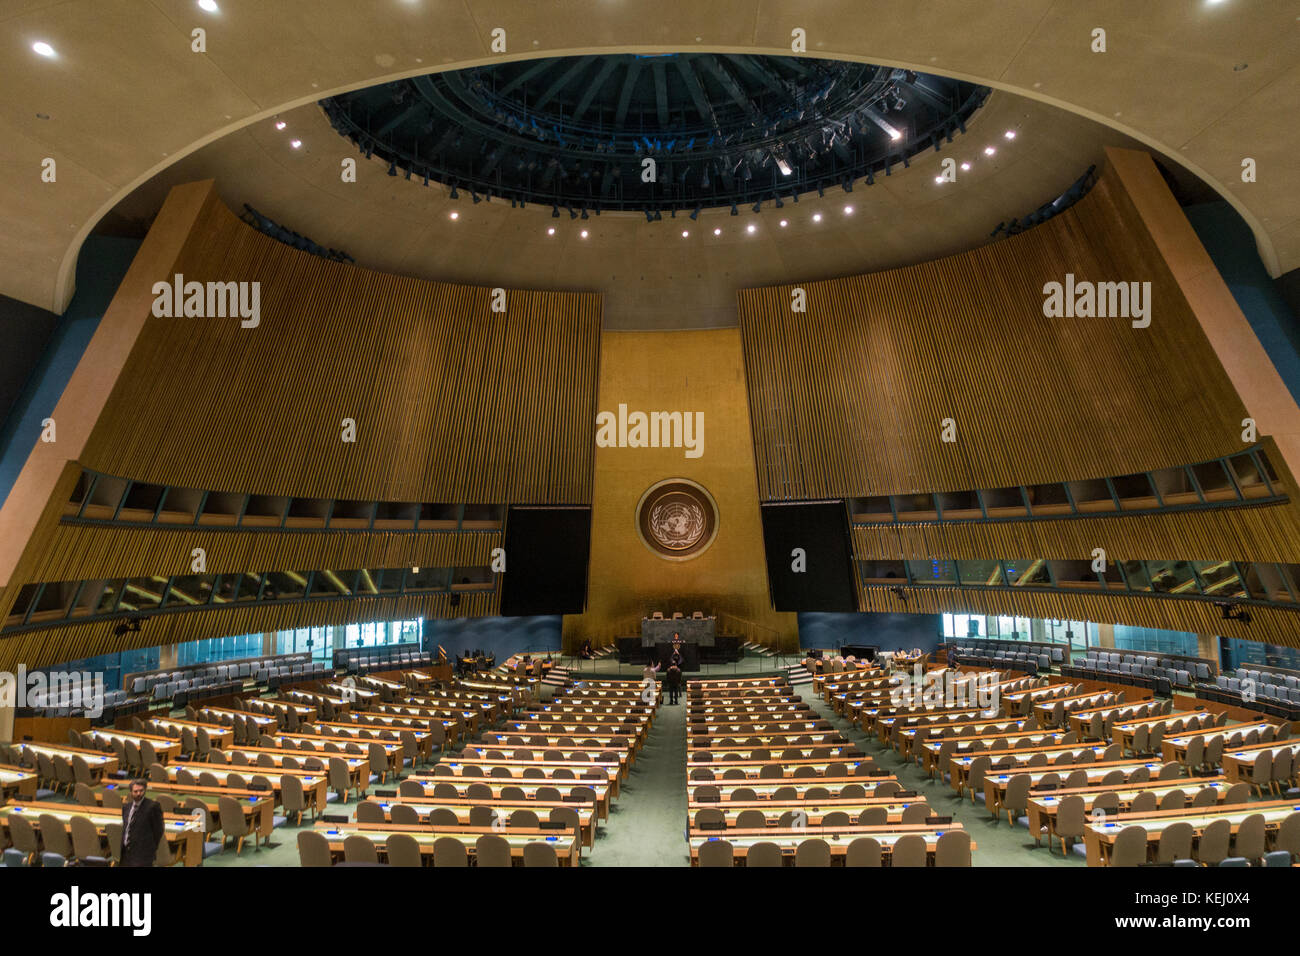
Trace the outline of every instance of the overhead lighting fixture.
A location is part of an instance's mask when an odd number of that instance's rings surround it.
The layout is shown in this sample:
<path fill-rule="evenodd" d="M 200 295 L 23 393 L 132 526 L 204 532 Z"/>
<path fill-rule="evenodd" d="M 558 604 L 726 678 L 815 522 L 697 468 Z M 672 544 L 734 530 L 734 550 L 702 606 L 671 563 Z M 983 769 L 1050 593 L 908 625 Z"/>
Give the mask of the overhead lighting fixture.
<path fill-rule="evenodd" d="M 989 146 L 984 149 L 984 154 L 990 156 L 994 155 L 996 151 L 994 147 Z"/>
<path fill-rule="evenodd" d="M 482 201 L 481 197 L 473 190 L 471 190 L 471 195 L 473 203 L 477 204 Z"/>
<path fill-rule="evenodd" d="M 791 175 L 793 171 L 788 162 L 783 157 L 777 156 L 776 161 L 777 165 L 783 176 L 787 176 Z"/>
<path fill-rule="evenodd" d="M 761 199 L 753 205 L 752 209 L 754 213 L 759 213 L 761 210 Z"/>
<path fill-rule="evenodd" d="M 302 141 L 298 139 L 293 139 L 290 144 L 292 148 L 297 149 L 301 147 Z"/>
<path fill-rule="evenodd" d="M 589 220 L 589 215 L 587 210 L 584 207 L 581 211 L 581 216 L 579 217 L 583 220 Z"/>
<path fill-rule="evenodd" d="M 846 205 L 843 210 L 844 214 L 851 215 L 854 211 L 854 207 L 851 205 Z"/>
<path fill-rule="evenodd" d="M 547 236 L 554 236 L 556 231 L 555 227 L 549 227 L 547 230 Z"/>
<path fill-rule="evenodd" d="M 683 230 L 681 236 L 682 234 L 682 238 L 688 238 L 689 236 L 689 231 L 687 230 Z"/>
<path fill-rule="evenodd" d="M 387 175 L 391 177 L 396 177 L 397 173 L 395 161 L 391 161 L 387 171 Z"/>
<path fill-rule="evenodd" d="M 937 184 L 941 184 L 945 181 L 944 180 L 942 176 L 936 176 L 935 181 Z"/>
<path fill-rule="evenodd" d="M 721 228 L 715 228 L 713 232 L 715 236 L 720 236 L 722 232 Z"/>
<path fill-rule="evenodd" d="M 756 230 L 756 225 L 751 223 L 747 227 L 747 232 L 753 234 Z"/>
<path fill-rule="evenodd" d="M 452 185 L 451 190 L 450 188 L 449 198 L 454 200 L 459 198 L 459 195 L 455 185 Z"/>
<path fill-rule="evenodd" d="M 588 231 L 584 229 L 580 233 L 580 238 L 584 239 L 588 238 Z"/>
<path fill-rule="evenodd" d="M 456 221 L 459 217 L 458 211 L 453 211 L 449 213 L 449 218 Z"/>
<path fill-rule="evenodd" d="M 788 224 L 788 220 L 784 219 L 780 220 L 779 225 L 783 228 L 787 226 Z"/>
<path fill-rule="evenodd" d="M 197 5 L 206 12 L 213 13 L 219 12 L 219 7 L 215 0 L 198 0 Z"/>
<path fill-rule="evenodd" d="M 867 115 L 889 136 L 891 140 L 896 141 L 902 139 L 902 133 L 896 128 L 889 123 L 881 116 L 873 110 L 868 110 Z"/>
<path fill-rule="evenodd" d="M 730 215 L 734 216 L 738 216 L 738 209 L 736 203 L 732 202 L 730 210 Z"/>
<path fill-rule="evenodd" d="M 697 205 L 689 217 L 693 221 L 697 220 L 701 207 L 700 205 Z"/>
<path fill-rule="evenodd" d="M 281 130 L 285 129 L 287 125 L 285 121 L 278 121 L 275 125 L 276 130 Z"/>
<path fill-rule="evenodd" d="M 963 162 L 960 167 L 964 171 L 968 171 L 971 167 L 969 162 Z"/>
<path fill-rule="evenodd" d="M 559 218 L 559 212 L 558 205 L 553 204 L 552 215 L 551 213 L 552 218 Z"/>
<path fill-rule="evenodd" d="M 815 222 L 821 222 L 823 216 L 819 213 L 815 213 L 811 219 Z"/>
<path fill-rule="evenodd" d="M 47 57 L 54 57 L 56 54 L 54 48 L 49 44 L 43 41 L 38 41 L 32 44 L 33 51 L 42 56 Z"/>
<path fill-rule="evenodd" d="M 646 209 L 644 213 L 646 217 L 647 223 L 652 223 L 654 220 L 654 215 L 652 210 Z"/>
<path fill-rule="evenodd" d="M 1004 137 L 1009 140 L 1012 140 L 1016 138 L 1016 132 L 1013 130 L 1008 130 L 1004 133 Z"/>

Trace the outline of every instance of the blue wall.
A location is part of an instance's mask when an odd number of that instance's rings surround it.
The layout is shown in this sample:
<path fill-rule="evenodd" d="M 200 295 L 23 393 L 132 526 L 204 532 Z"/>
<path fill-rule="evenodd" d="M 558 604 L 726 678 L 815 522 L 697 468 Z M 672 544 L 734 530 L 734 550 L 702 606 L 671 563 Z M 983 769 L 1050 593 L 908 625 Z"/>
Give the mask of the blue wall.
<path fill-rule="evenodd" d="M 78 260 L 76 293 L 8 416 L 0 427 L 0 506 L 4 502 L 34 445 L 39 440 L 42 420 L 50 416 L 137 251 L 142 240 L 91 235 L 84 244 Z"/>
<path fill-rule="evenodd" d="M 1249 227 L 1226 201 L 1187 206 L 1183 210 L 1275 367 L 1294 397 L 1300 402 L 1300 327 L 1294 314 L 1259 258 L 1254 237 Z"/>
<path fill-rule="evenodd" d="M 1196 656 L 1198 652 L 1197 635 L 1192 633 L 1118 624 L 1114 628 L 1114 647 L 1123 650 L 1148 651 L 1154 653 L 1169 653 Z"/>
<path fill-rule="evenodd" d="M 433 653 L 440 644 L 452 657 L 464 650 L 478 649 L 495 656 L 498 662 L 519 651 L 560 653 L 562 615 L 551 616 L 426 619 L 424 623 L 424 646 Z"/>
<path fill-rule="evenodd" d="M 833 648 L 843 644 L 864 644 L 877 645 L 883 650 L 918 647 L 927 652 L 932 652 L 937 648 L 942 632 L 942 616 L 937 614 L 804 612 L 798 615 L 800 648 Z"/>

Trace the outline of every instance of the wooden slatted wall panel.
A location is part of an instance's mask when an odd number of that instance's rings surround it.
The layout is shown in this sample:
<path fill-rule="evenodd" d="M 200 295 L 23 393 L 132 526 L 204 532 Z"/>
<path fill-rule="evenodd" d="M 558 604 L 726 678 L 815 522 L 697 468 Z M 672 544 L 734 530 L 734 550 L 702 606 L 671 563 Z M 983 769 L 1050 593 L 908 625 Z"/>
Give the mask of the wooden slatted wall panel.
<path fill-rule="evenodd" d="M 962 613 L 1027 616 L 1047 619 L 1101 621 L 1246 639 L 1300 648 L 1300 614 L 1294 611 L 1263 607 L 1249 607 L 1252 623 L 1222 620 L 1220 613 L 1212 604 L 1165 598 L 1099 594 L 1063 594 L 945 589 L 905 588 L 908 600 L 904 601 L 886 587 L 863 588 L 865 610 L 873 612 L 942 613 Z"/>
<path fill-rule="evenodd" d="M 740 291 L 738 299 L 761 499 L 784 500 L 913 492 L 953 491 L 1115 475 L 1201 461 L 1241 450 L 1240 429 L 1245 410 L 1175 280 L 1112 177 L 1106 176 L 1078 205 L 1038 228 L 963 254 L 905 269 L 806 284 L 807 312 L 792 312 L 792 285 Z M 1079 280 L 1152 282 L 1151 327 L 1134 330 L 1129 318 L 1044 318 L 1044 283 L 1063 282 L 1068 272 Z M 940 422 L 947 417 L 957 422 L 957 443 L 940 442 Z"/>
<path fill-rule="evenodd" d="M 260 281 L 260 327 L 243 330 L 238 318 L 150 318 L 88 442 L 82 461 L 95 470 L 145 481 L 211 489 L 292 495 L 400 501 L 590 503 L 601 301 L 597 294 L 509 290 L 504 314 L 490 311 L 491 290 L 381 274 L 312 256 L 261 235 L 215 202 L 207 208 L 177 264 L 187 281 Z M 344 418 L 356 421 L 356 443 L 340 441 Z"/>
<path fill-rule="evenodd" d="M 179 643 L 217 636 L 266 632 L 312 626 L 316 627 L 379 620 L 489 616 L 500 614 L 499 589 L 493 592 L 460 594 L 458 606 L 452 607 L 447 594 L 397 598 L 368 598 L 308 602 L 282 606 L 238 607 L 158 615 L 144 621 L 140 632 L 118 637 L 111 633 L 116 621 L 77 624 L 20 634 L 0 640 L 0 669 L 14 671 L 20 662 L 31 669 L 115 651 Z"/>
<path fill-rule="evenodd" d="M 1058 560 L 1091 560 L 1093 548 L 1105 548 L 1109 560 L 1231 560 L 1294 563 L 1300 555 L 1300 526 L 1293 505 L 1282 505 L 1145 515 L 990 523 L 930 523 L 903 526 L 853 527 L 853 550 L 858 559 L 892 560 L 933 558 L 976 559 L 1046 558 Z"/>

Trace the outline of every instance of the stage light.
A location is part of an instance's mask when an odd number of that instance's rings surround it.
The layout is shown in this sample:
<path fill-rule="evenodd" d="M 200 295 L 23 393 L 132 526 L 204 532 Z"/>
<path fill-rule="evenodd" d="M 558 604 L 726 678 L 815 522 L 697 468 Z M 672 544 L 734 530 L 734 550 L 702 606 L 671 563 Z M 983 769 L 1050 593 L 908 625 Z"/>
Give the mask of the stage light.
<path fill-rule="evenodd" d="M 693 221 L 697 220 L 701 207 L 700 205 L 697 205 L 694 210 L 690 215 L 689 218 Z"/>
<path fill-rule="evenodd" d="M 761 199 L 754 204 L 752 208 L 753 212 L 758 213 L 761 211 Z"/>
<path fill-rule="evenodd" d="M 483 200 L 474 190 L 471 190 L 471 197 L 474 204 L 477 204 Z"/>
<path fill-rule="evenodd" d="M 456 210 L 449 213 L 449 218 L 453 220 L 457 220 L 459 218 L 459 214 Z"/>
<path fill-rule="evenodd" d="M 751 223 L 747 227 L 747 232 L 753 234 L 756 230 L 756 225 Z"/>
<path fill-rule="evenodd" d="M 984 149 L 985 155 L 991 156 L 995 154 L 996 151 L 994 147 L 989 146 Z"/>
<path fill-rule="evenodd" d="M 896 141 L 902 139 L 902 133 L 889 123 L 874 110 L 867 110 L 867 115 L 889 136 L 891 140 Z"/>
<path fill-rule="evenodd" d="M 787 176 L 791 175 L 793 171 L 788 162 L 783 158 L 778 156 L 775 161 L 783 176 Z"/>
<path fill-rule="evenodd" d="M 297 139 L 293 139 L 290 144 L 293 149 L 298 149 L 302 144 L 301 140 Z"/>
<path fill-rule="evenodd" d="M 588 220 L 589 218 L 588 212 L 584 207 L 581 211 L 581 216 L 579 217 L 583 220 Z"/>
<path fill-rule="evenodd" d="M 213 13 L 219 12 L 218 4 L 213 0 L 198 0 L 197 5 L 206 12 Z"/>
<path fill-rule="evenodd" d="M 647 209 L 644 212 L 648 223 L 652 223 L 654 220 L 654 216 L 652 210 Z"/>
<path fill-rule="evenodd" d="M 285 129 L 287 125 L 285 121 L 278 121 L 275 125 L 276 130 L 281 130 Z"/>
<path fill-rule="evenodd" d="M 819 223 L 822 219 L 822 215 L 819 213 L 815 213 L 812 218 L 813 221 Z"/>
<path fill-rule="evenodd" d="M 426 188 L 429 186 L 430 179 L 429 174 L 426 168 L 423 172 L 423 184 Z"/>
<path fill-rule="evenodd" d="M 1008 130 L 1004 133 L 1004 137 L 1009 140 L 1012 140 L 1016 138 L 1016 132 L 1013 130 Z"/>
<path fill-rule="evenodd" d="M 547 230 L 547 236 L 554 236 L 556 231 L 554 227 L 549 227 Z"/>
<path fill-rule="evenodd" d="M 588 238 L 588 231 L 583 229 L 580 233 L 580 238 L 584 239 Z"/>
<path fill-rule="evenodd" d="M 722 232 L 721 228 L 715 228 L 714 231 L 714 235 L 716 236 L 720 236 Z"/>
<path fill-rule="evenodd" d="M 49 44 L 43 41 L 38 41 L 32 44 L 33 51 L 42 56 L 47 57 L 54 57 L 56 53 L 53 47 Z"/>
<path fill-rule="evenodd" d="M 969 162 L 963 162 L 960 167 L 964 171 L 968 171 L 971 167 Z"/>
<path fill-rule="evenodd" d="M 567 206 L 566 209 L 572 221 L 578 217 L 578 213 L 574 211 L 571 206 Z"/>
<path fill-rule="evenodd" d="M 788 224 L 788 220 L 784 219 L 780 220 L 779 225 L 783 228 L 787 226 Z"/>
<path fill-rule="evenodd" d="M 784 204 L 778 195 L 775 199 L 775 207 L 779 209 L 783 208 Z"/>
<path fill-rule="evenodd" d="M 846 205 L 843 210 L 844 214 L 851 215 L 854 211 L 854 207 L 850 205 Z"/>
<path fill-rule="evenodd" d="M 559 210 L 557 205 L 553 204 L 552 214 L 552 218 L 559 218 Z"/>
<path fill-rule="evenodd" d="M 688 238 L 689 236 L 689 231 L 687 230 L 683 230 L 681 236 L 682 234 L 682 238 Z"/>

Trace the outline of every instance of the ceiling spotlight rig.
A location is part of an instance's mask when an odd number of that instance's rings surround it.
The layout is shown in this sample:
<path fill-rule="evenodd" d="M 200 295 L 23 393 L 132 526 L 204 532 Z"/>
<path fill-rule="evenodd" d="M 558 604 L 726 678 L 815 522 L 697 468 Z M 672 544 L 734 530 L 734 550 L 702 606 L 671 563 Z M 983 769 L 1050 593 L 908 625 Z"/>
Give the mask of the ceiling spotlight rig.
<path fill-rule="evenodd" d="M 113 631 L 114 635 L 119 637 L 124 636 L 129 633 L 139 632 L 141 629 L 141 622 L 139 618 L 130 617 L 121 621 L 115 626 Z"/>
<path fill-rule="evenodd" d="M 1250 624 L 1252 619 L 1248 610 L 1238 603 L 1223 601 L 1215 601 L 1215 605 L 1220 611 L 1223 620 L 1232 620 L 1239 621 L 1245 624 Z"/>

